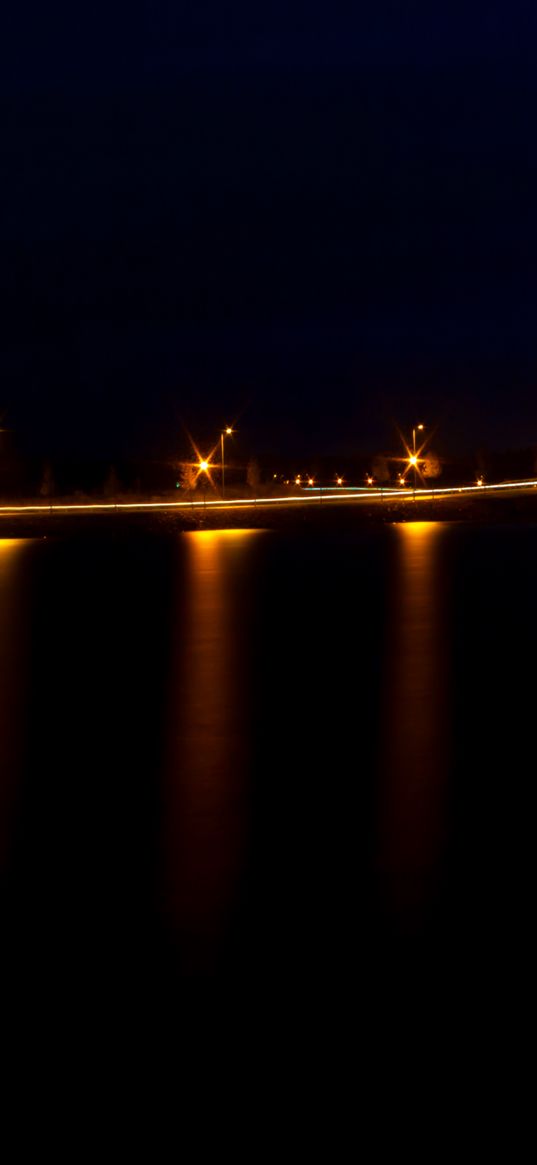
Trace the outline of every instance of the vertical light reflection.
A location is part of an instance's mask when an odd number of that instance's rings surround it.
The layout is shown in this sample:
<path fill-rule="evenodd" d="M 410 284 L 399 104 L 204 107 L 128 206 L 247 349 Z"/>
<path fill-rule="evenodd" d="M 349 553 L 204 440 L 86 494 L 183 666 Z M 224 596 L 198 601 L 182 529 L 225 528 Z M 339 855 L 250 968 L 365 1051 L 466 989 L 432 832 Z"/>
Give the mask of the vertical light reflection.
<path fill-rule="evenodd" d="M 13 827 L 14 805 L 19 775 L 23 761 L 23 700 L 27 637 L 23 606 L 21 573 L 24 548 L 30 543 L 26 539 L 0 539 L 0 873 L 4 870 L 8 860 Z"/>
<path fill-rule="evenodd" d="M 207 971 L 218 956 L 229 920 L 241 864 L 248 804 L 247 772 L 249 743 L 249 637 L 248 588 L 253 586 L 251 556 L 262 531 L 207 531 L 188 534 L 181 537 L 182 567 L 187 576 L 174 651 L 175 662 L 171 688 L 170 743 L 166 803 L 166 903 L 168 919 L 180 948 L 185 970 Z"/>
<path fill-rule="evenodd" d="M 396 570 L 391 580 L 392 604 L 388 652 L 381 797 L 379 863 L 388 909 L 393 914 L 396 928 L 412 930 L 422 926 L 425 913 L 434 893 L 443 844 L 448 733 L 446 699 L 448 673 L 446 621 L 440 551 L 443 525 L 435 522 L 413 522 L 397 526 Z"/>

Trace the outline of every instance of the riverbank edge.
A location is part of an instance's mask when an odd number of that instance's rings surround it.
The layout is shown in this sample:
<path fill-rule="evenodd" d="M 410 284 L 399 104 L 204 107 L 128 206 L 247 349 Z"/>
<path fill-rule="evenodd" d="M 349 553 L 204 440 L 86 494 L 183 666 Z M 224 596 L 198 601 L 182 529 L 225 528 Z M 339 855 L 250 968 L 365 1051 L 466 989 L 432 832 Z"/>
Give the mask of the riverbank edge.
<path fill-rule="evenodd" d="M 37 513 L 0 513 L 0 539 L 97 534 L 173 533 L 201 530 L 244 529 L 295 530 L 349 526 L 424 521 L 487 523 L 537 522 L 537 496 L 533 493 L 520 496 L 476 495 L 453 497 L 395 499 L 389 502 L 339 501 L 324 500 L 317 503 L 299 501 L 281 507 L 261 502 L 234 508 L 159 509 L 126 511 L 122 509 L 66 511 L 54 510 Z"/>

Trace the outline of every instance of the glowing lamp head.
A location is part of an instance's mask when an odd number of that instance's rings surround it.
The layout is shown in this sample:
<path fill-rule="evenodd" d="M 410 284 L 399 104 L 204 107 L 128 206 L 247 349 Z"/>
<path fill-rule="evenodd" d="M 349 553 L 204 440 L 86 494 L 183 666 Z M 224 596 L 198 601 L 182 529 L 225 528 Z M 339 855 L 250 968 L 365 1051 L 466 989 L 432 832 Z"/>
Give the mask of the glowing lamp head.
<path fill-rule="evenodd" d="M 225 431 L 226 435 L 231 435 L 233 431 L 231 427 L 226 427 Z"/>
<path fill-rule="evenodd" d="M 423 424 L 419 424 L 417 427 L 417 429 L 421 431 L 422 430 L 424 429 L 424 425 Z"/>
<path fill-rule="evenodd" d="M 373 479 L 370 475 L 369 477 L 368 475 L 367 482 L 369 485 L 373 484 Z"/>
<path fill-rule="evenodd" d="M 199 467 L 200 471 L 207 473 L 209 469 L 209 462 L 206 460 L 201 460 L 199 463 Z"/>
<path fill-rule="evenodd" d="M 409 457 L 409 463 L 410 465 L 415 467 L 417 465 L 418 461 L 418 460 L 417 456 L 413 455 Z"/>
<path fill-rule="evenodd" d="M 313 478 L 309 478 L 308 480 L 308 484 L 311 486 L 313 486 L 314 482 L 314 480 Z"/>
<path fill-rule="evenodd" d="M 337 483 L 338 485 L 342 485 L 343 483 L 343 479 L 340 477 L 337 478 Z"/>

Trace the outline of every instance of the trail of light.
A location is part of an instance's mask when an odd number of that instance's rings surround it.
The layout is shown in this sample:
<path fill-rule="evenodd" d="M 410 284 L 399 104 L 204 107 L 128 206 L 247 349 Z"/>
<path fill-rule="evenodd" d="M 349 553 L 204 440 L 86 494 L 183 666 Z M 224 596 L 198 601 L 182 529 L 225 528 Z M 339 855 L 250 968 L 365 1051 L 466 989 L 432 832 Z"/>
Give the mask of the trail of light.
<path fill-rule="evenodd" d="M 286 495 L 279 497 L 253 499 L 252 498 L 227 500 L 217 499 L 204 501 L 154 502 L 110 503 L 60 503 L 50 506 L 45 506 L 37 504 L 30 504 L 23 506 L 0 506 L 0 513 L 44 513 L 49 514 L 59 512 L 135 510 L 156 509 L 182 509 L 220 507 L 228 508 L 244 506 L 255 507 L 284 503 L 293 504 L 301 504 L 312 502 L 319 504 L 319 496 L 300 497 Z M 341 499 L 372 496 L 367 493 L 351 493 Z"/>
<path fill-rule="evenodd" d="M 319 504 L 324 490 L 313 490 L 306 496 L 284 495 L 270 498 L 196 501 L 180 501 L 97 503 L 58 503 L 53 505 L 33 504 L 18 506 L 0 506 L 0 514 L 15 514 L 19 513 L 42 514 L 87 512 L 192 509 L 263 507 L 286 504 L 290 505 Z M 338 493 L 325 501 L 333 502 L 372 499 L 402 498 L 431 499 L 441 496 L 468 494 L 537 487 L 537 479 L 456 487 L 430 488 L 390 488 L 374 490 L 365 488 Z"/>

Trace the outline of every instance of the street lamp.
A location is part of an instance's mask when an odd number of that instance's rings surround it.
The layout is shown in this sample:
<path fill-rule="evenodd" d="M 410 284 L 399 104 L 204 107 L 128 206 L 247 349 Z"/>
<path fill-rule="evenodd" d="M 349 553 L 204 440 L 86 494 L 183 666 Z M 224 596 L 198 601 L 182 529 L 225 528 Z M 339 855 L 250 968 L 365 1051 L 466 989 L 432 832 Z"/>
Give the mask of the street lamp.
<path fill-rule="evenodd" d="M 221 431 L 220 437 L 221 449 L 222 486 L 222 498 L 224 501 L 225 495 L 225 472 L 224 449 L 224 441 L 225 437 L 231 435 L 233 431 L 232 427 L 227 427 Z"/>
<path fill-rule="evenodd" d="M 409 464 L 413 467 L 414 475 L 414 491 L 416 488 L 416 482 L 418 461 L 418 457 L 416 451 L 416 431 L 423 431 L 425 426 L 421 423 L 413 427 L 412 433 L 413 437 L 412 450 L 412 455 L 409 459 Z"/>
<path fill-rule="evenodd" d="M 416 456 L 416 431 L 424 431 L 424 424 L 419 424 L 413 428 L 413 455 Z"/>
<path fill-rule="evenodd" d="M 211 467 L 210 457 L 206 459 L 200 458 L 198 465 L 198 473 L 204 475 L 203 482 L 203 499 L 204 511 L 206 507 L 206 498 L 207 480 L 209 476 Z"/>

